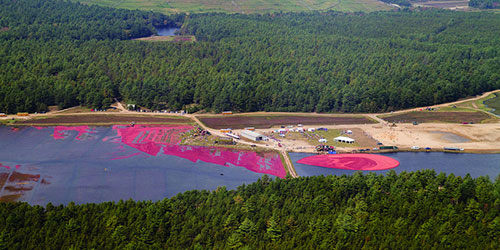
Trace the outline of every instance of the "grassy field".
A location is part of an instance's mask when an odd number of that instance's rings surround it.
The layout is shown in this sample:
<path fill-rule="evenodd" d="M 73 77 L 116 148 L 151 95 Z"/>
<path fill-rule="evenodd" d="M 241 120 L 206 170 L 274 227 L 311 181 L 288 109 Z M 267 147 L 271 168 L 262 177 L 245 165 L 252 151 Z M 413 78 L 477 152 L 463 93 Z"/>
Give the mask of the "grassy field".
<path fill-rule="evenodd" d="M 489 112 L 493 109 L 497 109 L 493 113 L 500 115 L 500 93 L 496 91 L 496 93 L 491 94 L 484 98 L 476 100 L 464 102 L 457 105 L 458 108 L 472 109 L 476 108 L 485 111 Z"/>
<path fill-rule="evenodd" d="M 492 94 L 492 97 L 484 101 L 484 104 L 486 104 L 488 110 L 495 109 L 492 111 L 491 112 L 497 115 L 500 115 L 500 93 L 497 92 L 497 93 Z"/>
<path fill-rule="evenodd" d="M 96 4 L 110 7 L 130 9 L 136 9 L 159 12 L 167 14 L 183 12 L 194 13 L 211 12 L 240 13 L 266 13 L 283 11 L 288 12 L 294 11 L 333 10 L 347 12 L 352 12 L 359 11 L 366 12 L 392 9 L 393 7 L 376 0 L 81 0 L 80 2 L 86 4 Z"/>
<path fill-rule="evenodd" d="M 196 40 L 195 36 L 150 36 L 152 37 L 137 38 L 132 40 L 142 41 L 155 42 L 195 42 Z"/>

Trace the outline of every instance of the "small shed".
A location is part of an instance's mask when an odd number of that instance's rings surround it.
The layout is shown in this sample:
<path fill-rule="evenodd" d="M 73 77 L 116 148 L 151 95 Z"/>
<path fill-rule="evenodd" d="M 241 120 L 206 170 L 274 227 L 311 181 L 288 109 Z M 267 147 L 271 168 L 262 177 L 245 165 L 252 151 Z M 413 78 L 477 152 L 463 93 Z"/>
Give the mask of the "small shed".
<path fill-rule="evenodd" d="M 21 112 L 17 113 L 17 116 L 29 116 L 29 113 L 25 112 Z"/>
<path fill-rule="evenodd" d="M 6 117 L 6 114 L 4 113 L 0 113 L 0 117 Z"/>
<path fill-rule="evenodd" d="M 246 127 L 243 129 L 251 131 L 255 131 L 255 127 Z"/>
<path fill-rule="evenodd" d="M 241 131 L 240 136 L 248 139 L 254 141 L 262 141 L 263 139 L 263 135 L 260 134 L 253 131 L 246 130 L 242 130 L 244 131 Z"/>
<path fill-rule="evenodd" d="M 223 110 L 222 115 L 231 115 L 234 113 L 231 111 L 224 111 Z"/>
<path fill-rule="evenodd" d="M 327 139 L 321 138 L 323 139 L 319 139 L 318 142 L 323 143 L 327 143 Z"/>
<path fill-rule="evenodd" d="M 334 138 L 335 143 L 336 142 L 349 143 L 353 143 L 356 141 L 353 139 L 348 137 L 341 136 Z"/>
<path fill-rule="evenodd" d="M 308 128 L 307 131 L 309 132 L 313 132 L 317 129 L 313 128 Z"/>
<path fill-rule="evenodd" d="M 346 134 L 353 134 L 353 131 L 351 130 L 346 130 Z"/>

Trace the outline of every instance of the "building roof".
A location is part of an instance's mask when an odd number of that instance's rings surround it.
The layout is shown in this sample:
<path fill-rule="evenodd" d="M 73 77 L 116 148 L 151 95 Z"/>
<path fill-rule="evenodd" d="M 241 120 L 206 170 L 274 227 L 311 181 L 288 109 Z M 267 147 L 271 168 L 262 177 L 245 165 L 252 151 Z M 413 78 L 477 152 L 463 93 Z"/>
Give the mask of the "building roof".
<path fill-rule="evenodd" d="M 336 141 L 343 141 L 354 142 L 355 140 L 351 138 L 342 136 L 340 136 L 333 139 Z"/>
<path fill-rule="evenodd" d="M 263 137 L 262 135 L 253 131 L 247 130 L 242 130 L 241 133 L 242 136 L 248 136 L 257 138 L 258 137 Z"/>

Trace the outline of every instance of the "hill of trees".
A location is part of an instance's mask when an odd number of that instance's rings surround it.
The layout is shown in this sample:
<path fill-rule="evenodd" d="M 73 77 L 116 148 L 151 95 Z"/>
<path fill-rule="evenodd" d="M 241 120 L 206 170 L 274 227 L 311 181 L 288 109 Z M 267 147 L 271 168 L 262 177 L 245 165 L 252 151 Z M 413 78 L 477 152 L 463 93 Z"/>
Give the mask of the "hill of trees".
<path fill-rule="evenodd" d="M 469 6 L 477 8 L 486 9 L 496 9 L 500 8 L 500 0 L 470 0 L 469 2 Z"/>
<path fill-rule="evenodd" d="M 189 104 L 191 112 L 200 109 L 214 110 L 259 111 L 376 112 L 442 103 L 500 88 L 500 16 L 492 13 L 468 13 L 437 10 L 364 13 L 279 13 L 259 15 L 225 14 L 206 14 L 166 16 L 150 12 L 119 10 L 56 0 L 0 0 L 0 112 L 39 111 L 46 110 L 48 105 L 58 105 L 62 108 L 83 104 L 92 107 L 108 106 L 116 98 L 150 108 L 180 110 Z M 183 26 L 182 33 L 196 35 L 196 43 L 153 43 L 126 40 L 134 37 L 145 36 L 155 33 L 154 25 Z"/>
<path fill-rule="evenodd" d="M 292 179 L 270 179 L 266 176 L 255 183 L 229 191 L 222 187 L 215 191 L 191 191 L 157 202 L 121 201 L 117 203 L 111 203 L 56 206 L 49 204 L 45 207 L 31 206 L 25 203 L 0 203 L 0 249 L 155 249 L 232 249 L 236 248 L 251 249 L 500 249 L 500 180 L 492 183 L 488 177 L 473 179 L 469 176 L 463 178 L 427 170 L 396 175 L 393 171 L 384 176 L 373 174 L 364 175 L 360 173 L 349 176 L 324 176 Z"/>

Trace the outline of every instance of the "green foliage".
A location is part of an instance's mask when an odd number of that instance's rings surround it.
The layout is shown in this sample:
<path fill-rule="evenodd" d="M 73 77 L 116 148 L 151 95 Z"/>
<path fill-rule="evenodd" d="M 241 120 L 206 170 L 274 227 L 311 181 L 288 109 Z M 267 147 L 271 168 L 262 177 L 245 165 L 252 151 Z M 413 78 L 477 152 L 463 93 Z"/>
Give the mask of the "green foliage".
<path fill-rule="evenodd" d="M 82 105 L 97 107 L 109 105 L 115 98 L 149 108 L 179 110 L 188 107 L 217 111 L 228 110 L 243 111 L 376 112 L 442 103 L 500 88 L 500 37 L 500 15 L 489 13 L 468 13 L 436 10 L 364 13 L 278 13 L 259 15 L 198 14 L 166 16 L 150 12 L 119 10 L 54 0 L 18 1 L 1 0 L 0 25 L 9 29 L 0 32 L 0 112 L 41 111 L 52 105 L 63 107 Z M 144 42 L 124 40 L 133 37 L 152 34 L 156 24 L 182 26 L 181 34 L 196 35 L 197 43 Z"/>
<path fill-rule="evenodd" d="M 496 9 L 500 8 L 500 1 L 498 0 L 470 0 L 469 2 L 469 6 L 477 8 L 486 9 Z"/>
<path fill-rule="evenodd" d="M 25 203 L 0 203 L 0 249 L 156 249 L 160 248 L 183 249 L 333 249 L 498 249 L 500 245 L 500 179 L 493 183 L 488 177 L 471 178 L 440 174 L 427 170 L 410 173 L 404 172 L 397 175 L 391 171 L 385 176 L 371 173 L 367 175 L 357 173 L 351 176 L 322 176 L 291 179 L 275 179 L 263 178 L 252 184 L 241 186 L 231 192 L 222 187 L 215 191 L 191 191 L 157 202 L 144 201 L 140 202 L 126 201 L 76 205 L 71 203 L 67 206 L 30 206 Z"/>
<path fill-rule="evenodd" d="M 494 97 L 491 98 L 485 101 L 484 102 L 485 106 L 486 104 L 487 106 L 488 111 L 491 110 L 491 112 L 497 115 L 500 115 L 500 93 L 494 93 Z"/>

